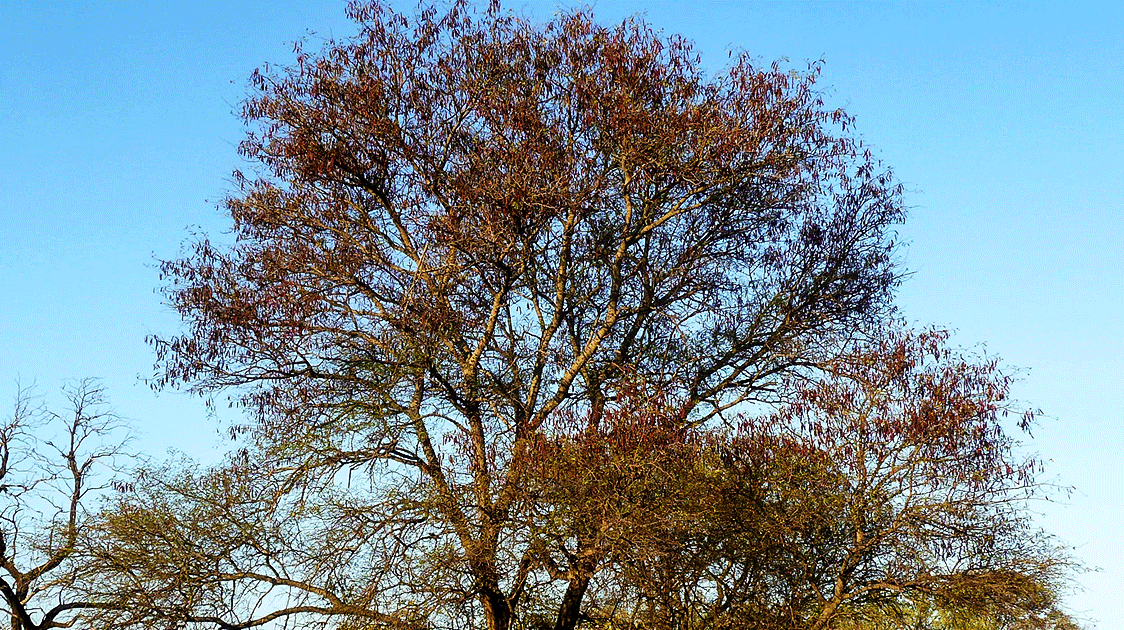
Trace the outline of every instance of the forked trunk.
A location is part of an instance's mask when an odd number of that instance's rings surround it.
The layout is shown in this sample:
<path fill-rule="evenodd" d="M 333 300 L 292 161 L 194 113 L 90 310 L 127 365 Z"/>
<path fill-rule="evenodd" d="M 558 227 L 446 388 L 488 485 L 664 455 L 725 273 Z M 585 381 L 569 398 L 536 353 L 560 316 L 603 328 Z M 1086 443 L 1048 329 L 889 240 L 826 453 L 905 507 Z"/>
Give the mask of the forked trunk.
<path fill-rule="evenodd" d="M 560 605 L 554 630 L 574 630 L 581 614 L 581 604 L 590 581 L 590 575 L 584 572 L 570 581 Z"/>

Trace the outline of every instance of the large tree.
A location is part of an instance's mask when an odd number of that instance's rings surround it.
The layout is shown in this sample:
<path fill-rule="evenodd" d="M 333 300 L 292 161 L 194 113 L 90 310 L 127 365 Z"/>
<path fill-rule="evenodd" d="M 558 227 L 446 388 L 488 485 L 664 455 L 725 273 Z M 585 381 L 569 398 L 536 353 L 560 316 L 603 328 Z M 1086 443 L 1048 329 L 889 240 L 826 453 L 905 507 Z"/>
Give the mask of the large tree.
<path fill-rule="evenodd" d="M 887 316 L 895 281 L 893 226 L 904 217 L 898 187 L 858 144 L 846 113 L 823 106 L 815 87 L 816 66 L 805 72 L 757 66 L 744 54 L 710 75 L 686 40 L 657 33 L 639 19 L 604 28 L 580 11 L 537 26 L 497 9 L 477 11 L 463 3 L 406 17 L 377 2 L 350 6 L 360 34 L 298 57 L 289 67 L 256 73 L 243 113 L 252 130 L 240 150 L 259 166 L 227 201 L 236 243 L 227 247 L 200 240 L 185 257 L 164 264 L 167 297 L 187 322 L 183 335 L 156 339 L 161 382 L 209 395 L 228 391 L 251 412 L 249 457 L 231 472 L 171 479 L 167 487 L 197 502 L 150 500 L 149 518 L 116 523 L 165 540 L 152 572 L 130 578 L 137 593 L 167 593 L 178 601 L 152 600 L 152 615 L 237 629 L 297 616 L 343 627 L 427 627 L 457 624 L 507 630 L 531 601 L 559 628 L 574 628 L 592 579 L 614 547 L 583 548 L 603 538 L 545 532 L 560 521 L 539 498 L 556 490 L 530 479 L 557 418 L 576 418 L 592 434 L 638 390 L 673 401 L 675 423 L 704 428 L 743 403 L 782 398 L 784 376 L 822 364 Z M 169 527 L 192 523 L 199 540 L 168 538 Z M 231 492 L 244 498 L 236 515 L 229 506 Z M 244 596 L 266 593 L 255 607 Z"/>

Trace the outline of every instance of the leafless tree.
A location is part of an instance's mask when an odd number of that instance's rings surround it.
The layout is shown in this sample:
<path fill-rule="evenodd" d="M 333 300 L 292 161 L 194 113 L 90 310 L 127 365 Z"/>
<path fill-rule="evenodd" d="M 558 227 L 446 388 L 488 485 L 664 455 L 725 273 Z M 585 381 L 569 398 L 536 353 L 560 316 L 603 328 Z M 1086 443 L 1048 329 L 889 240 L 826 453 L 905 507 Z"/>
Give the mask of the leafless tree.
<path fill-rule="evenodd" d="M 65 415 L 57 414 L 44 407 L 28 388 L 19 388 L 12 413 L 0 425 L 0 609 L 9 618 L 12 630 L 40 630 L 71 627 L 80 614 L 113 606 L 93 585 L 84 545 L 99 498 L 114 483 L 113 476 L 124 454 L 126 435 L 122 421 L 108 409 L 101 386 L 94 380 L 83 380 L 64 389 L 71 407 Z"/>

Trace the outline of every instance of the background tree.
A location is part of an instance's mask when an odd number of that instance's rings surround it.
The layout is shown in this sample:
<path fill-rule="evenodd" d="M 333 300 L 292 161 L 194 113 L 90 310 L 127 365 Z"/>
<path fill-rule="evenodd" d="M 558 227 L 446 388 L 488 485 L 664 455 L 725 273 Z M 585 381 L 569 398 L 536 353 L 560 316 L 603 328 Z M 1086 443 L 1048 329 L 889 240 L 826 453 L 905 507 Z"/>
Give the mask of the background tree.
<path fill-rule="evenodd" d="M 824 107 L 814 88 L 816 67 L 805 73 L 758 67 L 742 54 L 724 71 L 708 77 L 687 41 L 657 34 L 637 19 L 606 29 L 583 13 L 567 14 L 544 26 L 532 26 L 495 8 L 480 14 L 461 3 L 408 18 L 374 3 L 351 5 L 362 32 L 312 55 L 299 50 L 295 66 L 254 74 L 255 91 L 242 112 L 253 129 L 241 151 L 262 166 L 227 202 L 237 243 L 225 249 L 200 241 L 185 258 L 164 264 L 168 298 L 187 321 L 184 335 L 156 340 L 161 381 L 206 394 L 228 390 L 254 414 L 248 469 L 260 483 L 229 472 L 177 480 L 164 489 L 200 501 L 200 512 L 153 494 L 146 509 L 194 532 L 236 532 L 249 517 L 223 513 L 219 479 L 248 484 L 255 523 L 280 547 L 257 546 L 249 536 L 176 555 L 168 540 L 153 561 L 182 557 L 178 570 L 200 593 L 175 605 L 154 600 L 152 610 L 174 622 L 206 619 L 225 627 L 250 627 L 270 618 L 314 615 L 342 624 L 512 626 L 524 601 L 554 598 L 556 628 L 575 627 L 591 574 L 576 564 L 551 573 L 537 528 L 524 526 L 542 510 L 527 487 L 533 449 L 558 413 L 581 417 L 594 433 L 630 381 L 675 401 L 683 426 L 703 426 L 744 401 L 775 399 L 784 374 L 823 363 L 888 314 L 894 271 L 892 226 L 904 217 L 897 185 L 858 146 L 845 113 Z M 266 598 L 261 609 L 223 604 L 242 595 L 284 587 L 295 599 Z M 238 570 L 215 569 L 235 557 Z M 167 579 L 151 591 L 172 593 Z"/>
<path fill-rule="evenodd" d="M 815 629 L 830 628 L 1075 628 L 1058 604 L 1071 563 L 1049 536 L 1034 528 L 1027 502 L 1039 497 L 1038 462 L 1019 453 L 1017 441 L 1005 430 L 1010 379 L 999 371 L 995 360 L 969 361 L 948 349 L 945 333 L 892 331 L 854 353 L 825 365 L 829 377 L 792 383 L 793 398 L 775 414 L 745 420 L 737 434 L 712 442 L 720 451 L 719 475 L 695 491 L 710 489 L 697 516 L 676 526 L 678 542 L 659 555 L 629 557 L 620 576 L 631 587 L 636 605 L 625 619 L 634 627 Z M 1024 414 L 1018 423 L 1024 429 L 1033 418 Z"/>
<path fill-rule="evenodd" d="M 85 545 L 97 497 L 114 483 L 110 475 L 116 471 L 124 446 L 123 423 L 107 407 L 102 388 L 93 380 L 84 380 L 65 390 L 72 409 L 63 417 L 38 404 L 29 389 L 19 389 L 12 414 L 0 426 L 0 608 L 13 630 L 38 630 L 72 627 L 79 615 L 112 607 L 112 601 L 94 585 Z"/>
<path fill-rule="evenodd" d="M 549 576 L 567 584 L 556 617 L 572 617 L 592 621 L 619 618 L 615 611 L 636 606 L 626 585 L 613 578 L 619 567 L 656 560 L 686 542 L 679 532 L 707 517 L 709 496 L 718 477 L 713 469 L 717 443 L 712 433 L 685 423 L 681 403 L 632 383 L 625 386 L 595 425 L 588 416 L 574 417 L 561 413 L 543 433 L 533 451 L 537 464 L 529 469 L 526 495 L 533 498 L 535 508 L 527 525 L 538 546 L 537 559 Z"/>

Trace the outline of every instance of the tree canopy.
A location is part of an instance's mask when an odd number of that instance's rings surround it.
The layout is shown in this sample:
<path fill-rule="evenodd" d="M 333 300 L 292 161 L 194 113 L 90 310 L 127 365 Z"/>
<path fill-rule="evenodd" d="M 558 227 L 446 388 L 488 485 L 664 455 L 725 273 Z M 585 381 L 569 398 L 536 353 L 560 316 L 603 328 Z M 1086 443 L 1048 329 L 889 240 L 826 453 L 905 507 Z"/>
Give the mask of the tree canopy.
<path fill-rule="evenodd" d="M 1062 562 L 1044 539 L 1028 534 L 1019 502 L 1037 486 L 998 422 L 1008 382 L 990 366 L 956 360 L 934 333 L 913 337 L 893 325 L 895 226 L 905 218 L 900 185 L 859 143 L 846 112 L 825 106 L 816 87 L 818 65 L 799 72 L 736 55 L 724 70 L 709 73 L 687 40 L 657 32 L 638 18 L 604 27 L 583 10 L 533 25 L 497 7 L 478 11 L 466 2 L 404 16 L 375 1 L 350 5 L 360 34 L 311 53 L 299 48 L 293 65 L 257 72 L 242 114 L 251 129 L 240 151 L 257 165 L 224 203 L 234 224 L 233 246 L 198 240 L 182 258 L 163 263 L 166 296 L 186 322 L 181 335 L 155 338 L 159 383 L 205 394 L 229 393 L 252 420 L 234 429 L 245 445 L 223 468 L 160 470 L 108 512 L 94 546 L 119 614 L 101 623 L 166 627 L 490 628 L 827 628 L 876 609 L 901 620 L 927 602 L 1026 620 L 1048 596 Z"/>

